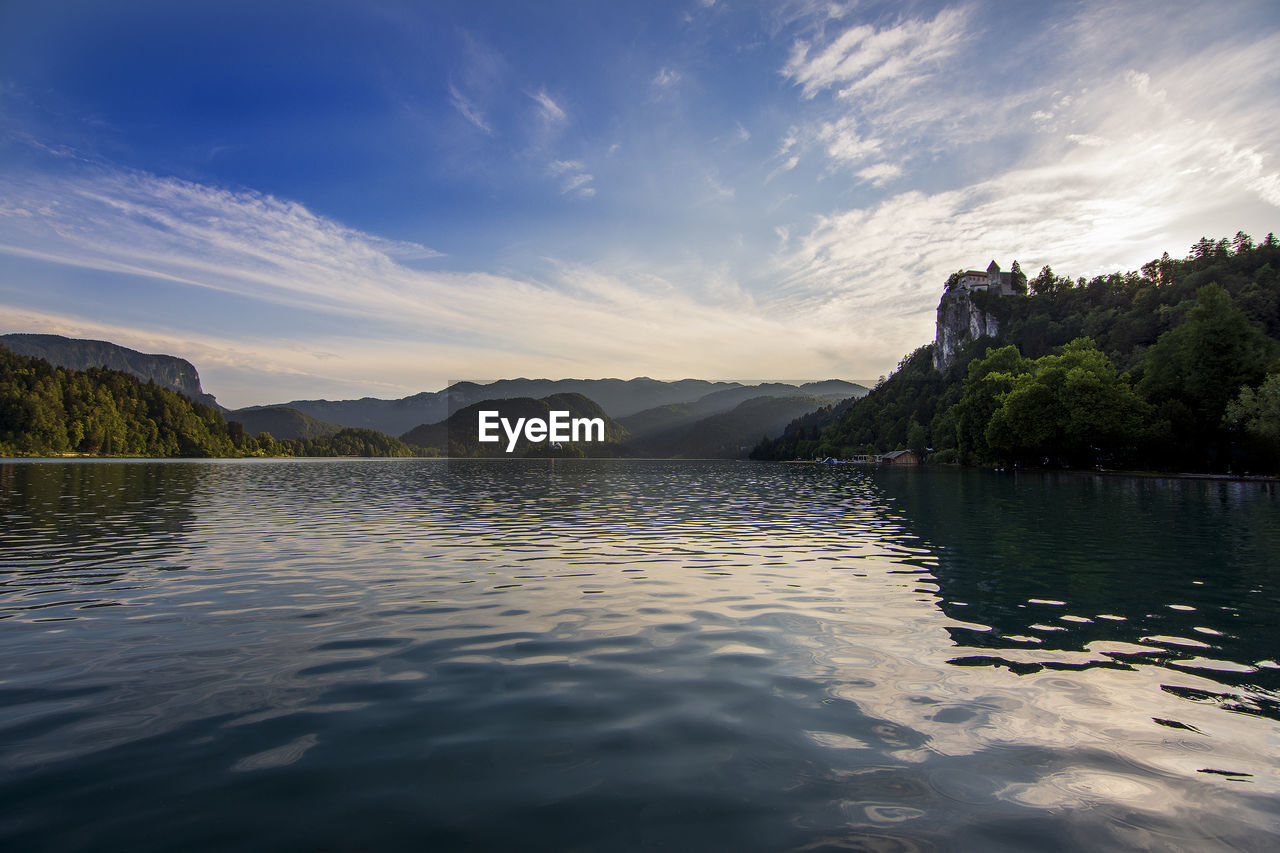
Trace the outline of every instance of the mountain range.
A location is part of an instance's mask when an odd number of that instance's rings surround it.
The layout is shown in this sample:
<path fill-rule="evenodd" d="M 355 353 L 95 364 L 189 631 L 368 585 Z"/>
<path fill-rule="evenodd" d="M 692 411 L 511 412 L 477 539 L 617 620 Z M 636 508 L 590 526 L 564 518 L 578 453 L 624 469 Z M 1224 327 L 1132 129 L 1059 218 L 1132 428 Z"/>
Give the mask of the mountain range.
<path fill-rule="evenodd" d="M 276 439 L 314 439 L 332 436 L 345 428 L 369 429 L 401 438 L 409 444 L 472 455 L 490 450 L 471 446 L 459 437 L 474 434 L 476 413 L 481 408 L 506 408 L 509 400 L 518 416 L 543 415 L 552 407 L 564 408 L 580 416 L 605 416 L 610 450 L 642 455 L 687 456 L 740 456 L 764 434 L 777 434 L 793 418 L 839 401 L 866 395 L 865 386 L 839 380 L 794 384 L 777 382 L 754 384 L 688 379 L 666 382 L 643 377 L 632 379 L 508 379 L 489 383 L 457 382 L 438 392 L 424 392 L 397 399 L 308 400 L 227 410 L 202 389 L 196 368 L 184 359 L 166 355 L 146 354 L 108 342 L 34 334 L 0 335 L 0 342 L 18 353 L 43 359 L 74 371 L 102 365 L 179 392 L 193 401 L 220 408 L 227 420 L 239 422 L 247 435 L 269 433 Z"/>
<path fill-rule="evenodd" d="M 743 387 L 740 383 L 717 382 L 689 379 L 666 383 L 644 377 L 628 380 L 611 379 L 589 380 L 568 379 L 554 380 L 521 378 L 482 384 L 468 381 L 457 382 L 438 392 L 424 392 L 397 399 L 364 398 L 352 400 L 293 400 L 275 406 L 293 409 L 323 421 L 344 426 L 369 428 L 398 436 L 420 425 L 440 422 L 459 410 L 486 400 L 521 398 L 540 399 L 557 394 L 580 394 L 596 402 L 610 417 L 619 418 L 657 406 L 695 401 L 713 392 Z"/>

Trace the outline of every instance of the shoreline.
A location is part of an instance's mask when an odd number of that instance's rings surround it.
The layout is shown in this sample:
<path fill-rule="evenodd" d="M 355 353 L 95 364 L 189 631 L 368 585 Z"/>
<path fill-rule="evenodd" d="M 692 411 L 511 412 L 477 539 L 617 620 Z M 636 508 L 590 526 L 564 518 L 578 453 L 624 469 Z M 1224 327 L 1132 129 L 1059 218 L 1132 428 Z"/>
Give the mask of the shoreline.
<path fill-rule="evenodd" d="M 758 462 L 786 465 L 848 465 L 866 469 L 912 470 L 916 469 L 991 470 L 1007 473 L 1053 473 L 1087 476 L 1125 477 L 1147 479 L 1171 479 L 1253 483 L 1280 483 L 1280 475 L 1222 474 L 1187 472 L 1170 472 L 1096 469 L 1014 468 L 999 469 L 986 466 L 963 466 L 956 463 L 905 465 L 859 462 L 826 463 L 813 460 L 758 460 L 725 458 L 609 457 L 564 457 L 561 461 L 619 460 L 697 462 L 701 461 Z M 127 462 L 131 461 L 176 462 L 312 460 L 398 460 L 430 459 L 440 461 L 485 459 L 531 461 L 562 458 L 557 457 L 479 457 L 415 456 L 404 457 L 386 456 L 265 456 L 177 457 L 109 456 L 79 453 L 63 453 L 49 456 L 0 457 L 0 463 L 75 461 Z"/>
<path fill-rule="evenodd" d="M 778 464 L 793 465 L 853 465 L 862 468 L 889 468 L 897 470 L 922 468 L 964 470 L 994 470 L 1006 473 L 1056 473 L 1089 476 L 1127 477 L 1149 479 L 1175 479 L 1261 483 L 1280 483 L 1280 475 L 1226 474 L 1105 469 L 1078 469 L 1029 467 L 1017 468 L 994 468 L 990 466 L 965 466 L 955 463 L 900 465 L 846 461 L 831 463 L 812 460 L 776 460 Z"/>

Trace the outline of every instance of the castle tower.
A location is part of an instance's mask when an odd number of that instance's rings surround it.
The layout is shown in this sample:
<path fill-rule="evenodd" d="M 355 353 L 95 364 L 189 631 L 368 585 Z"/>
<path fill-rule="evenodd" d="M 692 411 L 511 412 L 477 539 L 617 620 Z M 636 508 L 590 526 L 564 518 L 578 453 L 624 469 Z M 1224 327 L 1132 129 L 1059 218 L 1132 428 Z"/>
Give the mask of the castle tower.
<path fill-rule="evenodd" d="M 988 290 L 1002 296 L 1013 295 L 1012 273 L 1002 272 L 997 262 L 992 260 L 986 272 L 988 281 Z"/>

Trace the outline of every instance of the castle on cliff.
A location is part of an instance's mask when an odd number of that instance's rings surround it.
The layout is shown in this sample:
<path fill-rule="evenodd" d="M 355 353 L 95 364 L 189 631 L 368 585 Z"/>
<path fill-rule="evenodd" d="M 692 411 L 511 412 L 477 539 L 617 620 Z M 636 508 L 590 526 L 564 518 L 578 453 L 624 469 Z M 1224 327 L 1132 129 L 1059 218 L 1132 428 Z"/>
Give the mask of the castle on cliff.
<path fill-rule="evenodd" d="M 981 291 L 1001 296 L 1010 296 L 1024 292 L 1014 280 L 1013 272 L 1002 272 L 998 264 L 993 260 L 985 272 L 970 270 L 959 272 L 948 279 L 947 288 L 938 306 L 933 362 L 934 368 L 939 371 L 946 371 L 954 361 L 957 352 L 964 343 L 984 336 L 995 336 L 1000 329 L 996 316 L 974 304 L 970 294 Z"/>
<path fill-rule="evenodd" d="M 955 285 L 969 292 L 986 291 L 1002 296 L 1013 295 L 1018 292 L 1014 285 L 1012 272 L 1002 272 L 996 261 L 992 260 L 985 273 L 974 270 L 962 271 Z"/>

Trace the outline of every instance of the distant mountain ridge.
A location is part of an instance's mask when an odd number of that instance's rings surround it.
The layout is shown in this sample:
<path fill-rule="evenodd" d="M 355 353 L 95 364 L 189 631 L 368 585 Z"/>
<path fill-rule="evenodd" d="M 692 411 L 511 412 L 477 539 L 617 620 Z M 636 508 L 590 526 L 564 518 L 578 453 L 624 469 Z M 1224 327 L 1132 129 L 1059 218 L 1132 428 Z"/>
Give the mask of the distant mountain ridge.
<path fill-rule="evenodd" d="M 869 388 L 837 379 L 798 385 L 776 382 L 737 386 L 716 391 L 689 403 L 666 404 L 619 418 L 620 422 L 636 439 L 687 427 L 702 419 L 729 412 L 746 402 L 760 398 L 808 398 L 814 401 L 811 408 L 816 408 L 824 404 L 867 395 Z"/>
<path fill-rule="evenodd" d="M 399 436 L 421 425 L 441 422 L 457 411 L 485 400 L 523 398 L 542 399 L 555 394 L 580 394 L 598 404 L 611 418 L 620 419 L 662 406 L 697 403 L 710 395 L 725 393 L 720 405 L 709 403 L 697 408 L 694 419 L 729 410 L 744 400 L 760 396 L 796 396 L 813 395 L 831 399 L 842 399 L 867 393 L 866 387 L 836 379 L 795 386 L 785 383 L 746 384 L 689 379 L 668 382 L 642 377 L 633 379 L 557 380 L 520 378 L 489 383 L 458 382 L 439 392 L 424 392 L 397 399 L 363 398 L 355 400 L 298 400 L 237 411 L 236 416 L 255 409 L 283 407 L 293 409 L 323 421 L 344 426 L 373 429 Z"/>
<path fill-rule="evenodd" d="M 765 434 L 771 435 L 792 418 L 835 403 L 866 395 L 867 387 L 838 379 L 798 384 L 779 382 L 752 384 L 687 379 L 667 382 L 644 377 L 632 379 L 507 379 L 489 383 L 457 382 L 438 392 L 423 392 L 398 399 L 308 400 L 227 410 L 202 389 L 195 365 L 175 356 L 143 353 L 105 341 L 39 334 L 0 334 L 0 343 L 17 353 L 43 359 L 72 371 L 103 366 L 177 392 L 197 403 L 218 408 L 228 421 L 238 422 L 248 436 L 268 433 L 277 440 L 316 440 L 332 437 L 344 429 L 368 429 L 444 451 L 463 434 L 454 414 L 508 400 L 528 416 L 545 414 L 548 399 L 578 415 L 607 417 L 609 450 L 625 455 L 734 456 Z M 468 454 L 487 454 L 489 447 L 457 447 Z M 474 434 L 474 411 L 464 432 Z"/>
<path fill-rule="evenodd" d="M 524 398 L 540 399 L 556 394 L 580 394 L 596 402 L 611 417 L 616 418 L 656 406 L 679 402 L 691 402 L 713 392 L 742 386 L 736 383 L 689 379 L 667 382 L 642 377 L 630 380 L 610 379 L 586 380 L 573 379 L 557 380 L 520 378 L 489 383 L 457 382 L 438 392 L 424 392 L 397 399 L 363 398 L 355 400 L 295 400 L 275 405 L 297 410 L 318 419 L 346 426 L 370 428 L 398 436 L 420 425 L 440 422 L 458 410 L 485 400 Z"/>
<path fill-rule="evenodd" d="M 154 381 L 157 385 L 178 392 L 194 402 L 222 409 L 213 396 L 202 390 L 198 373 L 194 365 L 182 358 L 161 354 L 147 354 L 105 341 L 64 337 L 59 335 L 18 333 L 0 335 L 0 343 L 17 354 L 44 359 L 54 365 L 70 370 L 82 371 L 92 367 L 104 367 L 129 374 L 143 381 Z"/>

